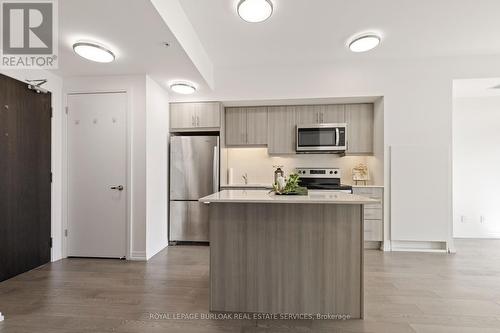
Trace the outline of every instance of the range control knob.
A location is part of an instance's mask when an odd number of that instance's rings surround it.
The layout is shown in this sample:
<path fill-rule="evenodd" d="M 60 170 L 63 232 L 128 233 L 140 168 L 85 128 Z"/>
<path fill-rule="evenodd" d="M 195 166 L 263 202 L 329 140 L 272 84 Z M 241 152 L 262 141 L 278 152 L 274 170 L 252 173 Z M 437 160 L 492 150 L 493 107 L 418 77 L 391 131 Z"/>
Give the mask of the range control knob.
<path fill-rule="evenodd" d="M 338 174 L 338 171 L 333 172 L 336 174 Z"/>
<path fill-rule="evenodd" d="M 333 171 L 328 172 L 331 174 L 333 174 Z"/>

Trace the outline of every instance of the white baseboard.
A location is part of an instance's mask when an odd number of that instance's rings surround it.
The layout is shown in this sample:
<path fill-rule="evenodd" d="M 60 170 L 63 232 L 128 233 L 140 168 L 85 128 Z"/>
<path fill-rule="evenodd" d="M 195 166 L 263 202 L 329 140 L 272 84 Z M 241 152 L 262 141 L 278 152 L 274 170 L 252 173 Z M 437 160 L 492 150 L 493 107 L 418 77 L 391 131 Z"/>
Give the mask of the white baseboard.
<path fill-rule="evenodd" d="M 140 261 L 147 261 L 146 251 L 132 251 L 130 257 L 128 258 L 129 260 Z"/>
<path fill-rule="evenodd" d="M 391 250 L 394 251 L 417 252 L 445 253 L 449 252 L 448 251 L 446 242 L 442 241 L 391 241 Z"/>

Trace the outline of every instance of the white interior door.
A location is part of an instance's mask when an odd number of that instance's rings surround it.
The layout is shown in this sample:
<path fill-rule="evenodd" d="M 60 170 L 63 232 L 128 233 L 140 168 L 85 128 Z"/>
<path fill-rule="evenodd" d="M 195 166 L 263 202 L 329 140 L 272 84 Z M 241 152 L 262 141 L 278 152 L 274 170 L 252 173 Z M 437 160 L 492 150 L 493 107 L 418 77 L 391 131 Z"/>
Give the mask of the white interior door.
<path fill-rule="evenodd" d="M 98 93 L 94 94 L 74 94 L 68 95 L 68 256 L 120 258 L 126 256 L 126 200 L 127 196 L 126 171 L 126 131 L 127 97 L 126 93 Z"/>

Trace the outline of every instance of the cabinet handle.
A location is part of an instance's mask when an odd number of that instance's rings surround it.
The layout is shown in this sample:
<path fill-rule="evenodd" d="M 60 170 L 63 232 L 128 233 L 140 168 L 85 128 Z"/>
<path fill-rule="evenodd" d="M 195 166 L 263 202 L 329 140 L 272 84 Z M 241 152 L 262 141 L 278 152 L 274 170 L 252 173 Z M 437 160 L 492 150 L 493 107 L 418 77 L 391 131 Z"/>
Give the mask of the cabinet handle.
<path fill-rule="evenodd" d="M 324 120 L 324 115 L 325 114 L 321 113 L 321 121 L 323 124 Z"/>
<path fill-rule="evenodd" d="M 196 116 L 196 126 L 199 126 L 200 122 L 199 121 L 199 116 Z"/>
<path fill-rule="evenodd" d="M 192 115 L 192 125 L 194 128 L 195 124 L 194 115 Z"/>

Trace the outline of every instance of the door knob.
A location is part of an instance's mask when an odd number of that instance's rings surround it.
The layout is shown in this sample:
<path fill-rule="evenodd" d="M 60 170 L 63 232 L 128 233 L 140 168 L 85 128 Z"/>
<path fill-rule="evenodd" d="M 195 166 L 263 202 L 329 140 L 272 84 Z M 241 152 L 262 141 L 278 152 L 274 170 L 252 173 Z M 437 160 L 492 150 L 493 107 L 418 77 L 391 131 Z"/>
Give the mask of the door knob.
<path fill-rule="evenodd" d="M 124 188 L 122 185 L 118 185 L 116 186 L 111 186 L 110 188 L 114 190 L 122 191 Z"/>

